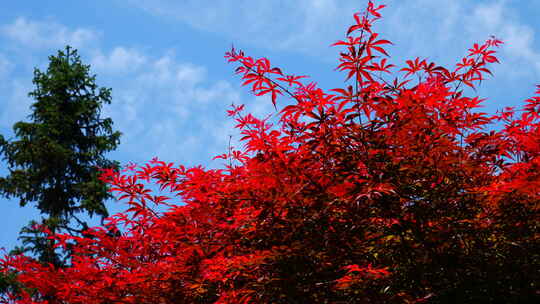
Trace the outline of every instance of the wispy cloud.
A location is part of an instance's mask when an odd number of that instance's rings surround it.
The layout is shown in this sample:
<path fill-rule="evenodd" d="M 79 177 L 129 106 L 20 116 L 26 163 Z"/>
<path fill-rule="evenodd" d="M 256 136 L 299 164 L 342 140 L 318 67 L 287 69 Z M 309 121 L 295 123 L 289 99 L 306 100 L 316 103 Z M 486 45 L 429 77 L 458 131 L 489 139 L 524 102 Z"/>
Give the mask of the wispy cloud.
<path fill-rule="evenodd" d="M 508 1 L 495 1 L 489 3 L 476 6 L 471 15 L 471 20 L 476 20 L 476 24 L 470 24 L 469 28 L 470 32 L 476 33 L 481 31 L 493 33 L 496 36 L 504 40 L 505 45 L 502 51 L 508 61 L 506 72 L 514 74 L 516 73 L 521 74 L 527 71 L 513 68 L 514 66 L 519 65 L 532 66 L 536 69 L 537 75 L 540 75 L 540 53 L 537 46 L 539 42 L 534 39 L 536 33 L 534 28 L 522 23 L 517 13 L 508 3 Z"/>
<path fill-rule="evenodd" d="M 266 48 L 272 50 L 282 50 L 305 53 L 326 62 L 335 61 L 335 51 L 327 46 L 343 37 L 347 27 L 352 21 L 352 14 L 364 9 L 365 2 L 341 0 L 255 1 L 237 1 L 233 4 L 225 0 L 216 0 L 210 5 L 202 7 L 200 1 L 146 0 L 131 0 L 130 2 L 152 14 L 181 22 L 199 30 L 215 33 L 232 40 L 236 43 Z M 444 59 L 448 63 L 453 63 L 466 53 L 467 48 L 474 42 L 482 42 L 492 34 L 508 42 L 502 52 L 512 60 L 520 60 L 534 66 L 540 71 L 536 49 L 539 43 L 534 41 L 535 29 L 523 23 L 509 1 L 490 1 L 442 0 L 436 1 L 428 0 L 384 1 L 389 6 L 383 10 L 383 20 L 378 22 L 377 27 L 379 31 L 396 43 L 391 52 L 398 60 L 407 59 L 413 56 L 429 56 L 434 60 Z"/>
<path fill-rule="evenodd" d="M 84 63 L 90 64 L 92 73 L 97 73 L 96 85 L 114 88 L 112 105 L 104 105 L 103 117 L 112 117 L 116 129 L 124 133 L 119 150 L 126 158 L 143 161 L 156 156 L 172 161 L 179 159 L 192 159 L 197 156 L 207 160 L 218 150 L 222 150 L 228 138 L 222 133 L 231 133 L 232 126 L 226 122 L 225 110 L 228 104 L 241 102 L 240 92 L 227 81 L 210 79 L 207 67 L 177 60 L 174 50 L 165 51 L 160 55 L 150 54 L 139 48 L 120 45 L 107 49 L 100 44 L 97 32 L 83 28 L 71 28 L 59 23 L 49 21 L 33 20 L 21 17 L 16 19 L 11 23 L 0 27 L 3 37 L 20 45 L 20 55 L 35 59 L 40 58 L 40 68 L 48 63 L 46 51 L 52 48 L 62 48 L 66 43 L 77 47 L 87 45 L 79 49 Z M 0 96 L 5 101 L 0 112 L 0 127 L 9 128 L 17 121 L 24 120 L 29 113 L 29 106 L 32 102 L 27 95 L 32 89 L 30 69 L 13 74 L 11 59 L 0 54 L 0 77 L 11 80 L 0 84 L 1 91 Z"/>
<path fill-rule="evenodd" d="M 0 88 L 2 91 L 0 94 L 0 98 L 2 98 L 2 109 L 0 112 L 0 127 L 11 128 L 14 123 L 21 120 L 25 120 L 29 113 L 28 109 L 31 103 L 28 94 L 32 89 L 29 81 L 24 81 L 21 79 L 12 79 L 1 84 L 0 83 Z"/>
<path fill-rule="evenodd" d="M 313 0 L 281 1 L 254 1 L 244 0 L 233 2 L 222 0 L 213 1 L 211 5 L 201 7 L 201 1 L 187 1 L 157 0 L 153 1 L 131 0 L 131 3 L 152 14 L 169 18 L 181 22 L 199 30 L 215 33 L 231 39 L 237 43 L 253 45 L 271 49 L 310 53 L 314 56 L 328 53 L 328 47 L 344 29 L 348 21 L 344 16 L 350 17 L 355 10 L 361 9 L 357 1 Z"/>
<path fill-rule="evenodd" d="M 52 48 L 62 48 L 67 44 L 79 47 L 97 41 L 99 34 L 92 30 L 84 28 L 71 29 L 66 26 L 53 21 L 31 20 L 20 16 L 7 24 L 0 24 L 0 37 L 4 51 L 0 56 L 0 92 L 1 105 L 0 116 L 0 127 L 11 128 L 14 122 L 26 119 L 31 101 L 27 94 L 32 90 L 32 67 L 37 65 L 42 68 L 41 62 L 46 63 L 48 54 L 42 55 L 42 51 L 48 51 Z"/>
<path fill-rule="evenodd" d="M 83 46 L 98 39 L 99 33 L 91 29 L 83 28 L 70 29 L 63 25 L 52 21 L 39 21 L 29 20 L 23 17 L 19 17 L 12 23 L 1 27 L 0 32 L 5 36 L 17 42 L 26 47 L 38 48 L 49 47 L 61 47 L 67 44 L 77 47 Z"/>
<path fill-rule="evenodd" d="M 13 68 L 13 63 L 9 60 L 2 54 L 0 54 L 0 79 L 2 79 L 8 75 L 11 71 Z"/>
<path fill-rule="evenodd" d="M 94 50 L 90 64 L 95 71 L 111 73 L 128 73 L 138 69 L 141 65 L 145 64 L 147 60 L 146 56 L 137 51 L 136 49 L 123 47 L 116 47 L 108 54 L 103 54 L 101 50 L 99 49 Z"/>
<path fill-rule="evenodd" d="M 171 51 L 161 56 L 156 57 L 141 55 L 140 64 L 126 75 L 117 73 L 113 70 L 105 70 L 101 73 L 109 83 L 114 84 L 113 93 L 113 102 L 103 114 L 112 118 L 117 128 L 125 133 L 121 141 L 126 151 L 137 151 L 131 156 L 140 160 L 147 160 L 155 156 L 171 161 L 199 156 L 208 159 L 212 156 L 218 145 L 221 149 L 228 137 L 213 131 L 218 129 L 229 133 L 233 130 L 224 130 L 225 108 L 233 102 L 238 103 L 241 98 L 240 94 L 229 82 L 222 80 L 210 82 L 206 67 L 186 62 L 179 62 Z"/>
<path fill-rule="evenodd" d="M 159 154 L 172 158 L 176 154 L 185 152 L 189 143 L 193 153 L 202 153 L 212 141 L 223 145 L 227 140 L 231 124 L 223 113 L 226 106 L 232 103 L 243 103 L 246 99 L 232 82 L 212 78 L 208 67 L 178 60 L 173 50 L 155 55 L 131 46 L 117 45 L 106 49 L 94 42 L 99 40 L 100 33 L 86 28 L 69 28 L 59 23 L 18 18 L 10 24 L 1 27 L 2 34 L 12 40 L 33 47 L 48 45 L 78 44 L 87 46 L 85 53 L 93 70 L 98 73 L 98 84 L 112 87 L 114 98 L 106 113 L 111 115 L 118 129 L 124 131 L 123 145 L 134 148 L 143 143 L 150 148 L 140 153 L 143 159 Z M 223 36 L 241 44 L 276 50 L 292 51 L 310 55 L 325 61 L 335 61 L 336 49 L 329 48 L 329 44 L 343 37 L 346 29 L 352 21 L 352 14 L 363 9 L 365 3 L 356 1 L 319 0 L 277 1 L 240 1 L 233 4 L 225 0 L 216 0 L 210 5 L 202 5 L 200 1 L 156 0 L 152 1 L 130 0 L 133 4 L 157 16 L 164 16 L 200 30 Z M 494 34 L 506 42 L 501 54 L 504 62 L 536 67 L 536 74 L 540 71 L 539 56 L 534 28 L 523 23 L 508 1 L 476 2 L 461 0 L 410 0 L 406 1 L 388 1 L 389 7 L 383 10 L 384 18 L 376 26 L 377 31 L 397 44 L 389 48 L 395 63 L 400 64 L 411 57 L 424 56 L 443 64 L 450 64 L 459 59 L 474 42 L 480 42 Z M 271 112 L 270 103 L 256 98 L 252 109 L 262 114 Z M 199 134 L 194 139 L 190 134 Z M 0 78 L 2 69 L 0 56 Z M 505 75 L 515 75 L 516 71 Z"/>

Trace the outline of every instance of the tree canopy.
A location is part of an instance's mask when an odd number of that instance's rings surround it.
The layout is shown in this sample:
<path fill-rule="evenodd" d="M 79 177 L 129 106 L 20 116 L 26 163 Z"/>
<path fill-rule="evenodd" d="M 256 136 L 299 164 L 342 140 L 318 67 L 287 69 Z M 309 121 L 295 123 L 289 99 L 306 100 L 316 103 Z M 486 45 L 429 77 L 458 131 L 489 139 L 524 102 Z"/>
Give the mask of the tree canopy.
<path fill-rule="evenodd" d="M 243 112 L 243 105 L 233 105 L 229 112 L 243 136 L 244 147 L 216 157 L 226 162 L 221 169 L 177 166 L 154 159 L 145 165 L 131 166 L 124 171 L 104 170 L 102 177 L 131 209 L 109 217 L 104 226 L 90 229 L 86 237 L 54 236 L 61 245 L 75 240 L 72 268 L 57 268 L 40 264 L 27 256 L 6 256 L 3 261 L 4 271 L 18 271 L 21 282 L 33 290 L 10 298 L 13 303 L 440 303 L 531 303 L 540 296 L 540 257 L 538 219 L 540 194 L 540 89 L 518 109 L 504 109 L 494 115 L 477 111 L 483 99 L 467 96 L 464 86 L 474 87 L 489 73 L 488 64 L 498 62 L 494 51 L 502 42 L 494 38 L 473 46 L 455 66 L 447 68 L 416 57 L 400 69 L 391 64 L 385 46 L 391 43 L 373 30 L 372 24 L 381 18 L 380 7 L 369 1 L 366 11 L 354 15 L 354 24 L 348 29 L 346 39 L 333 44 L 343 48 L 337 69 L 345 72 L 350 85 L 327 91 L 273 66 L 267 58 L 254 59 L 233 48 L 225 57 L 238 65 L 236 71 L 256 95 L 268 95 L 279 110 L 275 122 Z M 174 194 L 166 197 L 147 188 L 151 183 Z M 156 205 L 169 207 L 164 213 L 154 211 Z"/>

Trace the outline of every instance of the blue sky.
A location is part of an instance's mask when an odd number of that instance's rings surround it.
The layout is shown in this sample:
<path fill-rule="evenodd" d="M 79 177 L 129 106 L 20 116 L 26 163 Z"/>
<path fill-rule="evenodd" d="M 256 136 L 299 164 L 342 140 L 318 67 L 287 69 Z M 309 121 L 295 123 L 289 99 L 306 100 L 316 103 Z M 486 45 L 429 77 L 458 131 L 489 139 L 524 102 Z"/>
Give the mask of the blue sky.
<path fill-rule="evenodd" d="M 222 57 L 232 44 L 255 57 L 266 57 L 288 74 L 308 75 L 323 88 L 330 89 L 343 86 L 344 75 L 334 71 L 339 49 L 328 46 L 343 37 L 354 13 L 364 8 L 365 0 L 228 1 L 122 0 L 65 1 L 4 1 L 0 14 L 0 133 L 10 139 L 12 123 L 26 119 L 32 101 L 26 96 L 33 88 L 31 81 L 33 68 L 46 69 L 49 56 L 68 44 L 78 49 L 84 63 L 90 64 L 98 85 L 113 88 L 113 103 L 103 109 L 104 117 L 112 117 L 116 129 L 124 134 L 118 149 L 107 156 L 124 164 L 130 162 L 143 163 L 156 156 L 163 160 L 189 165 L 220 166 L 210 158 L 225 151 L 231 134 L 233 145 L 238 145 L 233 122 L 224 115 L 228 105 L 244 103 L 248 109 L 259 115 L 274 111 L 268 99 L 252 96 L 233 73 L 234 67 Z M 535 84 L 540 84 L 540 20 L 536 17 L 540 11 L 540 1 L 532 0 L 483 1 L 455 0 L 387 0 L 382 19 L 375 28 L 381 35 L 395 43 L 390 48 L 391 62 L 400 66 L 405 60 L 419 56 L 447 65 L 455 63 L 474 42 L 483 42 L 492 34 L 506 42 L 499 55 L 502 64 L 493 66 L 494 78 L 483 83 L 477 94 L 487 99 L 485 111 L 492 112 L 499 107 L 516 105 L 533 94 Z M 0 247 L 11 248 L 17 243 L 18 230 L 32 219 L 39 219 L 39 214 L 31 205 L 20 209 L 17 201 L 0 198 Z M 110 201 L 109 208 L 112 212 L 124 209 L 120 203 Z M 0 174 L 6 175 L 6 165 L 0 161 Z"/>

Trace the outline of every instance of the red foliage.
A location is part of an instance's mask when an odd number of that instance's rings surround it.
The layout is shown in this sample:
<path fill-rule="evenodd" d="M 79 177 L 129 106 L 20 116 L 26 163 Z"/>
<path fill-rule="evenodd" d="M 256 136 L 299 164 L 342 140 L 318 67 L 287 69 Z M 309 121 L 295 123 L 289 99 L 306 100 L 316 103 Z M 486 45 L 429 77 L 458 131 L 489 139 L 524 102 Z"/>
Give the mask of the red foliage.
<path fill-rule="evenodd" d="M 105 227 L 91 228 L 86 237 L 56 236 L 60 245 L 73 249 L 72 266 L 57 269 L 24 256 L 5 257 L 2 261 L 4 271 L 15 271 L 27 289 L 8 300 L 14 303 L 355 303 L 418 303 L 422 302 L 467 303 L 517 302 L 539 297 L 539 251 L 538 211 L 540 204 L 540 96 L 530 98 L 520 112 L 508 108 L 494 116 L 476 111 L 483 99 L 463 96 L 461 84 L 473 87 L 488 74 L 487 63 L 498 62 L 493 50 L 503 42 L 493 38 L 474 48 L 451 70 L 420 59 L 408 60 L 400 72 L 393 72 L 384 45 L 391 44 L 372 31 L 372 24 L 382 16 L 371 0 L 365 13 L 353 15 L 356 23 L 347 30 L 347 39 L 333 44 L 346 47 L 337 70 L 345 71 L 354 84 L 326 92 L 312 83 L 305 85 L 301 76 L 287 75 L 265 58 L 256 60 L 233 48 L 225 57 L 240 65 L 236 70 L 256 95 L 270 95 L 275 107 L 278 95 L 289 96 L 293 102 L 281 109 L 277 126 L 243 112 L 243 106 L 234 106 L 230 113 L 244 137 L 245 149 L 216 156 L 229 162 L 221 169 L 187 168 L 155 160 L 141 167 L 130 165 L 125 173 L 104 170 L 103 178 L 130 208 L 109 218 Z M 156 196 L 144 185 L 151 182 L 172 193 L 172 197 Z M 155 205 L 168 207 L 166 212 L 154 212 Z M 492 130 L 494 122 L 504 125 L 499 131 Z M 404 73 L 390 80 L 384 74 Z"/>

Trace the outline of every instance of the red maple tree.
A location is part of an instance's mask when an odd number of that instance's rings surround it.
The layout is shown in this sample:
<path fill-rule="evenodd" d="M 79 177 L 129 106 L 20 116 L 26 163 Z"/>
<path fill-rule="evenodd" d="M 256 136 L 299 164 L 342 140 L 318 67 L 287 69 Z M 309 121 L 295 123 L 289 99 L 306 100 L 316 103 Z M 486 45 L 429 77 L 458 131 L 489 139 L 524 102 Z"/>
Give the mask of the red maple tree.
<path fill-rule="evenodd" d="M 539 204 L 540 200 L 540 90 L 519 109 L 507 108 L 492 116 L 477 110 L 483 99 L 465 96 L 464 86 L 473 87 L 490 72 L 486 65 L 497 61 L 495 50 L 502 42 L 494 38 L 473 46 L 454 68 L 446 68 L 422 59 L 407 60 L 405 68 L 395 69 L 384 46 L 390 44 L 371 29 L 380 16 L 380 8 L 369 1 L 366 11 L 354 15 L 355 23 L 348 30 L 346 39 L 333 44 L 344 48 L 337 70 L 345 71 L 350 85 L 328 91 L 300 81 L 306 76 L 287 75 L 265 58 L 256 60 L 233 48 L 225 57 L 239 65 L 236 71 L 256 95 L 269 95 L 276 108 L 278 96 L 288 97 L 290 102 L 279 110 L 276 124 L 243 112 L 243 106 L 235 106 L 228 112 L 237 122 L 245 147 L 216 157 L 228 161 L 221 169 L 187 168 L 155 159 L 143 166 L 131 166 L 121 173 L 105 169 L 102 177 L 130 208 L 109 218 L 105 227 L 92 228 L 84 237 L 56 236 L 58 244 L 74 251 L 70 267 L 56 268 L 23 256 L 5 256 L 1 262 L 3 271 L 16 272 L 25 289 L 16 295 L 6 295 L 3 300 L 15 303 L 319 303 L 529 303 L 540 296 Z M 173 194 L 168 197 L 156 195 L 146 187 L 150 182 Z M 154 211 L 156 205 L 168 208 L 164 213 Z"/>

